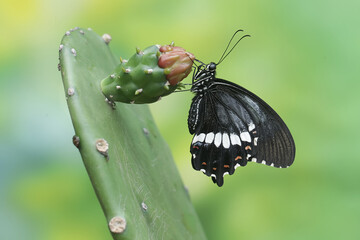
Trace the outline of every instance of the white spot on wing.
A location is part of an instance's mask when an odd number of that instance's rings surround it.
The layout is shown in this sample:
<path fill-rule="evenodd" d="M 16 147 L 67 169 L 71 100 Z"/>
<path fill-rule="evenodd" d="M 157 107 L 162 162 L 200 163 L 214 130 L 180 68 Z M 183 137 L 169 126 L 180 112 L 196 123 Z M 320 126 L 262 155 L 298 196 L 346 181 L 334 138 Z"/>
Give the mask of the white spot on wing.
<path fill-rule="evenodd" d="M 227 133 L 223 133 L 223 140 L 222 138 L 223 142 L 223 147 L 225 148 L 229 148 L 230 146 L 230 142 L 229 135 Z"/>
<path fill-rule="evenodd" d="M 269 166 L 274 167 L 274 163 L 273 163 Z"/>
<path fill-rule="evenodd" d="M 216 180 L 216 175 L 215 174 L 211 174 L 211 177 L 214 177 Z"/>
<path fill-rule="evenodd" d="M 254 128 L 255 130 L 255 124 L 251 122 L 252 123 L 250 123 L 248 128 L 249 132 L 253 130 Z"/>
<path fill-rule="evenodd" d="M 240 165 L 238 162 L 234 167 L 234 169 L 238 168 Z"/>
<path fill-rule="evenodd" d="M 266 165 L 266 161 L 264 159 L 261 163 L 265 165 Z"/>
<path fill-rule="evenodd" d="M 211 132 L 207 134 L 205 139 L 205 143 L 212 143 L 214 139 L 214 134 L 215 133 Z"/>
<path fill-rule="evenodd" d="M 222 134 L 220 132 L 216 134 L 215 137 L 214 143 L 216 147 L 219 147 L 221 143 Z"/>
<path fill-rule="evenodd" d="M 242 141 L 251 142 L 251 137 L 249 133 L 250 132 L 242 132 L 241 134 L 240 132 L 240 137 Z"/>
<path fill-rule="evenodd" d="M 223 176 L 224 178 L 224 176 L 229 174 L 229 172 L 224 172 Z"/>
<path fill-rule="evenodd" d="M 241 141 L 239 136 L 234 134 L 230 134 L 230 138 L 232 146 L 233 145 L 237 145 L 241 146 Z"/>
<path fill-rule="evenodd" d="M 205 174 L 206 172 L 206 170 L 205 169 L 201 169 L 199 170 Z"/>
<path fill-rule="evenodd" d="M 247 160 L 252 156 L 250 154 L 247 154 L 246 158 Z"/>
<path fill-rule="evenodd" d="M 254 140 L 254 146 L 257 146 L 258 137 L 255 137 Z"/>
<path fill-rule="evenodd" d="M 205 134 L 204 133 L 200 133 L 202 134 L 196 135 L 194 136 L 193 141 L 192 143 L 201 142 L 203 142 L 205 138 Z"/>
<path fill-rule="evenodd" d="M 192 155 L 195 160 L 196 156 L 196 155 L 194 154 Z"/>
<path fill-rule="evenodd" d="M 201 133 L 198 137 L 198 141 L 201 142 L 203 142 L 205 138 L 206 135 L 203 133 Z"/>
<path fill-rule="evenodd" d="M 256 158 L 252 158 L 252 160 L 251 161 L 256 163 L 257 161 L 257 159 Z"/>

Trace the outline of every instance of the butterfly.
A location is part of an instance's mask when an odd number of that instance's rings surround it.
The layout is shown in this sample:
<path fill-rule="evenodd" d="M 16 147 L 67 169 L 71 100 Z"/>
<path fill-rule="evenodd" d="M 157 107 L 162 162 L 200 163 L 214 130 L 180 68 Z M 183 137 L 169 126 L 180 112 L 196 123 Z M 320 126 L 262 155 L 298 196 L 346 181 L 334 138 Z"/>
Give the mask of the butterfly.
<path fill-rule="evenodd" d="M 190 149 L 192 156 L 192 165 L 195 170 L 201 171 L 212 179 L 220 188 L 224 184 L 224 175 L 232 175 L 238 166 L 246 166 L 248 162 L 255 162 L 278 168 L 287 168 L 293 163 L 295 156 L 295 144 L 289 129 L 277 113 L 266 103 L 252 92 L 234 83 L 216 77 L 216 68 L 243 38 L 250 35 L 242 36 L 227 53 L 230 44 L 237 33 L 244 30 L 238 30 L 233 35 L 218 63 L 212 62 L 205 64 L 196 59 L 200 64 L 195 69 L 193 76 L 193 81 L 190 91 L 195 93 L 189 112 L 188 121 L 188 128 L 193 137 Z"/>

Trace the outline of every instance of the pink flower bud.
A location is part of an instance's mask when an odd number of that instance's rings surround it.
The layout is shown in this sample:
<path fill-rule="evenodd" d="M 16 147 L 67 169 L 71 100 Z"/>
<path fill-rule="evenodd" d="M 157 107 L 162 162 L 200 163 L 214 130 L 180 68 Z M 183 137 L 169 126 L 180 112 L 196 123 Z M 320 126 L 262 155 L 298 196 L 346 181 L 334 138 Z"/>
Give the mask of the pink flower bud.
<path fill-rule="evenodd" d="M 171 85 L 176 85 L 181 81 L 188 76 L 192 69 L 192 65 L 195 58 L 193 54 L 187 52 L 182 48 L 169 45 L 165 45 L 160 47 L 160 52 L 162 53 L 159 58 L 158 65 L 160 67 L 166 69 L 165 74 L 167 79 Z"/>

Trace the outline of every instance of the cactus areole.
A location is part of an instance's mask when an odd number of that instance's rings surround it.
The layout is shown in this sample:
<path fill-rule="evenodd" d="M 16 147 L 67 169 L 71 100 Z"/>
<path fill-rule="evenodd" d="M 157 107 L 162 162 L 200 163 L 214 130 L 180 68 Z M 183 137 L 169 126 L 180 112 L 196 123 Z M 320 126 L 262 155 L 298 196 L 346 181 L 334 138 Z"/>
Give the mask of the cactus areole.
<path fill-rule="evenodd" d="M 192 65 L 195 58 L 193 54 L 185 51 L 186 50 L 173 44 L 163 46 L 157 45 L 151 46 L 143 50 L 136 48 L 136 52 L 128 61 L 121 59 L 121 62 L 109 76 L 101 81 L 101 89 L 108 100 L 114 102 L 133 103 L 137 104 L 152 103 L 157 101 L 162 97 L 168 95 L 177 89 L 181 87 L 181 81 L 188 76 L 192 69 Z"/>

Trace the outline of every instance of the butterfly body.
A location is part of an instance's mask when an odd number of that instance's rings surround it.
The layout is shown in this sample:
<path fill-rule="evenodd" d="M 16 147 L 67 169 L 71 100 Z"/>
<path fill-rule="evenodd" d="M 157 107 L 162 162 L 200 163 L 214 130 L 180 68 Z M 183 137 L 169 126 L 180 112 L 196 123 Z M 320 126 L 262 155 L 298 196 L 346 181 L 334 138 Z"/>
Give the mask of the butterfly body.
<path fill-rule="evenodd" d="M 246 166 L 248 162 L 255 162 L 279 168 L 285 168 L 289 166 L 293 163 L 295 154 L 295 145 L 292 137 L 286 125 L 273 109 L 256 95 L 245 89 L 233 83 L 222 79 L 216 78 L 216 64 L 212 62 L 209 64 L 203 64 L 199 66 L 194 74 L 191 91 L 195 93 L 189 112 L 188 123 L 189 132 L 194 135 L 190 149 L 192 156 L 192 165 L 195 170 L 201 171 L 208 176 L 212 177 L 213 182 L 222 187 L 224 181 L 223 179 L 226 174 L 232 175 L 237 167 L 242 166 Z"/>

